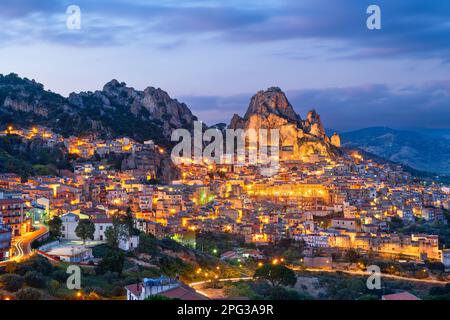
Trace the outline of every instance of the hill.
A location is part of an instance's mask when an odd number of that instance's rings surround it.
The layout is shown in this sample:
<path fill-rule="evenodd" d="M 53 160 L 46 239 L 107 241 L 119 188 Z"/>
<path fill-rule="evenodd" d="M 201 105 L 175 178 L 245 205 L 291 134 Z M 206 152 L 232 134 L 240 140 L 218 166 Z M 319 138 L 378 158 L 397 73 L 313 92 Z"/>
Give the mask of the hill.
<path fill-rule="evenodd" d="M 104 85 L 102 90 L 91 92 L 71 93 L 67 98 L 53 92 L 44 89 L 43 85 L 33 80 L 22 78 L 15 74 L 0 75 L 0 128 L 12 123 L 24 127 L 39 125 L 51 128 L 54 132 L 67 136 L 95 135 L 105 138 L 112 138 L 122 136 L 127 136 L 141 142 L 152 138 L 157 144 L 165 146 L 170 145 L 170 135 L 172 130 L 178 128 L 191 128 L 196 118 L 185 104 L 171 98 L 166 92 L 159 88 L 148 87 L 142 91 L 127 87 L 125 83 L 113 80 Z"/>
<path fill-rule="evenodd" d="M 432 135 L 423 132 L 417 131 L 397 130 L 385 127 L 373 127 L 341 134 L 342 145 L 346 147 L 355 147 L 391 161 L 403 164 L 417 170 L 431 172 L 443 175 L 450 175 L 450 140 L 440 136 Z"/>

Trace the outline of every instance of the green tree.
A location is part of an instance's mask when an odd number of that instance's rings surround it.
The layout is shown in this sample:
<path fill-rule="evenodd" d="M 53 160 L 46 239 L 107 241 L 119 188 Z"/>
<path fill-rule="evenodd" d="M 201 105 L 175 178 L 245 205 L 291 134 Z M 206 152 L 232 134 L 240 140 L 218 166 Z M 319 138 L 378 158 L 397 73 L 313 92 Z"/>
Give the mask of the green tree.
<path fill-rule="evenodd" d="M 28 271 L 36 271 L 44 275 L 50 275 L 53 271 L 54 267 L 52 265 L 47 259 L 43 257 L 38 255 L 34 255 L 24 263 L 20 264 L 20 265 L 25 272 L 22 273 L 24 274 Z"/>
<path fill-rule="evenodd" d="M 134 226 L 134 219 L 132 211 L 130 207 L 128 207 L 125 215 L 122 215 L 120 219 L 120 224 L 124 225 L 128 236 L 135 235 L 136 235 L 136 230 Z"/>
<path fill-rule="evenodd" d="M 282 255 L 286 260 L 288 263 L 292 263 L 298 261 L 302 256 L 301 251 L 295 248 L 290 248 L 285 251 L 284 252 Z"/>
<path fill-rule="evenodd" d="M 59 216 L 55 216 L 48 222 L 49 230 L 51 236 L 56 238 L 60 238 L 62 235 L 62 221 L 60 217 Z"/>
<path fill-rule="evenodd" d="M 293 286 L 297 283 L 297 278 L 294 272 L 290 269 L 285 266 L 281 265 L 272 265 L 268 264 L 259 268 L 255 271 L 254 278 L 258 279 L 262 279 L 267 281 L 274 287 L 282 285 L 289 286 Z"/>
<path fill-rule="evenodd" d="M 48 285 L 49 290 L 51 294 L 57 294 L 57 293 L 61 286 L 60 282 L 56 280 L 50 280 L 50 281 Z"/>
<path fill-rule="evenodd" d="M 25 282 L 28 286 L 36 288 L 41 288 L 45 287 L 46 283 L 44 276 L 43 277 L 42 273 L 35 271 L 29 271 L 24 275 Z"/>
<path fill-rule="evenodd" d="M 85 244 L 86 240 L 89 239 L 94 240 L 95 226 L 93 222 L 87 219 L 81 219 L 78 224 L 75 230 L 75 234 L 80 238 L 83 240 L 83 244 Z"/>
<path fill-rule="evenodd" d="M 349 262 L 354 263 L 356 263 L 360 257 L 359 253 L 355 250 L 353 249 L 351 249 L 346 252 L 346 258 Z"/>
<path fill-rule="evenodd" d="M 119 237 L 116 229 L 113 225 L 113 227 L 107 227 L 105 231 L 105 234 L 107 245 L 112 248 L 117 248 L 119 243 Z"/>
<path fill-rule="evenodd" d="M 116 272 L 121 275 L 123 268 L 125 259 L 124 254 L 124 253 L 118 250 L 108 250 L 108 251 L 103 258 L 99 265 L 98 269 L 99 273 L 103 274 L 109 271 L 112 272 Z"/>

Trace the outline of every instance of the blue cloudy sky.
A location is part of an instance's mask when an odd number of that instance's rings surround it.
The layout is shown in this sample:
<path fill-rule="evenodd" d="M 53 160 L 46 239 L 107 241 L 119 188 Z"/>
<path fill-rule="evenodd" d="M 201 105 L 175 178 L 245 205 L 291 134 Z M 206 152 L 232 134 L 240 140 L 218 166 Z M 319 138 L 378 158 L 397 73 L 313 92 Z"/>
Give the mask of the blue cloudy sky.
<path fill-rule="evenodd" d="M 174 97 L 187 103 L 196 115 L 208 123 L 228 122 L 234 112 L 243 114 L 252 95 L 259 90 L 275 85 L 282 88 L 297 111 L 303 116 L 310 108 L 317 108 L 327 127 L 343 130 L 372 126 L 450 128 L 450 0 L 301 0 L 71 0 L 0 0 L 0 74 L 14 72 L 42 83 L 50 90 L 66 95 L 73 91 L 97 90 L 114 77 L 140 90 L 148 86 L 161 87 Z M 366 9 L 371 4 L 380 5 L 382 15 L 382 30 L 368 30 L 366 26 Z M 66 8 L 73 3 L 81 8 L 81 30 L 67 30 L 66 25 Z"/>

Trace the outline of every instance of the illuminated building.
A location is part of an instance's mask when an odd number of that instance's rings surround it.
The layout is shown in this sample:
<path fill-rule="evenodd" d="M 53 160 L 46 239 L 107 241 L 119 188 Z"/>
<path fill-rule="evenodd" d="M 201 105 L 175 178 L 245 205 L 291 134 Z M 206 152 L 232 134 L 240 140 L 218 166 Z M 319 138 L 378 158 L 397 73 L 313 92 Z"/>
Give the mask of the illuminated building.
<path fill-rule="evenodd" d="M 12 236 L 20 236 L 24 231 L 28 231 L 21 226 L 25 223 L 24 210 L 24 201 L 21 199 L 0 199 L 0 214 L 3 219 L 3 224 L 11 228 Z"/>
<path fill-rule="evenodd" d="M 2 261 L 8 259 L 10 255 L 11 239 L 11 230 L 8 226 L 4 226 L 0 220 L 0 261 Z"/>

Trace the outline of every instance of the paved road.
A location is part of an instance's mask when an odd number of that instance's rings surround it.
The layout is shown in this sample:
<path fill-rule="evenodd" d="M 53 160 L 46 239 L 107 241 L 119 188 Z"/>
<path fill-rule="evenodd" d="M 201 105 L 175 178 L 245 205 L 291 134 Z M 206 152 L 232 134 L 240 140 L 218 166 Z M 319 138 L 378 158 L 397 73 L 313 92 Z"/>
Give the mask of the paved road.
<path fill-rule="evenodd" d="M 38 230 L 28 233 L 20 237 L 16 238 L 13 244 L 15 255 L 8 261 L 0 262 L 0 266 L 1 265 L 5 264 L 11 261 L 19 262 L 23 259 L 27 258 L 32 254 L 31 243 L 38 238 L 43 235 L 47 233 L 48 231 L 47 227 L 40 225 Z"/>
<path fill-rule="evenodd" d="M 444 284 L 450 283 L 450 281 L 441 281 L 433 279 L 423 279 L 411 278 L 393 275 L 387 274 L 381 274 L 382 277 L 391 279 L 395 279 L 414 282 L 419 282 L 424 283 L 446 285 Z M 361 271 L 353 271 L 345 270 L 347 271 L 335 270 L 330 270 L 316 269 L 310 268 L 304 269 L 297 268 L 290 266 L 291 269 L 297 271 L 322 272 L 327 272 L 331 273 L 342 272 L 351 275 L 363 276 L 367 276 L 371 275 L 367 272 Z M 248 276 L 244 277 L 232 278 L 227 278 L 219 279 L 216 281 L 223 282 L 236 282 L 242 280 L 253 280 L 253 278 Z M 202 281 L 190 283 L 189 285 L 194 288 L 202 285 L 211 281 L 212 280 L 205 280 L 207 281 Z M 199 293 L 206 294 L 200 290 L 196 288 Z"/>
<path fill-rule="evenodd" d="M 381 277 L 401 280 L 414 282 L 418 282 L 444 285 L 448 283 L 450 283 L 449 281 L 441 281 L 433 279 L 422 279 L 412 278 L 394 275 L 382 273 Z M 332 270 L 316 269 L 310 268 L 302 269 L 293 267 L 289 267 L 292 269 L 298 271 L 321 272 L 327 272 L 332 273 L 341 272 L 352 275 L 363 276 L 368 276 L 371 275 L 367 272 L 361 271 L 339 270 Z"/>
<path fill-rule="evenodd" d="M 217 296 L 212 293 L 209 293 L 203 290 L 200 289 L 202 289 L 202 285 L 210 282 L 213 280 L 206 280 L 204 281 L 194 282 L 189 284 L 195 291 L 211 299 L 215 299 L 224 298 L 221 296 Z M 249 277 L 245 276 L 247 277 L 230 278 L 226 278 L 218 279 L 215 281 L 224 282 L 235 282 L 243 280 L 253 280 L 253 277 Z"/>
<path fill-rule="evenodd" d="M 224 282 L 235 282 L 243 280 L 252 280 L 253 278 L 254 277 L 250 277 L 246 276 L 247 277 L 229 278 L 215 279 L 215 281 Z M 206 283 L 213 281 L 211 280 L 207 280 L 203 281 L 195 282 L 188 284 L 192 287 L 202 285 Z"/>

